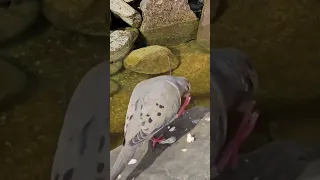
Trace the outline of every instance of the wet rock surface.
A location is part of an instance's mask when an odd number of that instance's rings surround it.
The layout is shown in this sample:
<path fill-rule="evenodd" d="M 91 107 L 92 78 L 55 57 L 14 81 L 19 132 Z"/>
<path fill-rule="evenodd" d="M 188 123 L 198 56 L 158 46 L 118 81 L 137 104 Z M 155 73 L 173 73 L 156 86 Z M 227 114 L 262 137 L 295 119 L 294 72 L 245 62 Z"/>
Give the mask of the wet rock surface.
<path fill-rule="evenodd" d="M 158 145 L 152 151 L 150 142 L 144 142 L 140 148 L 136 152 L 134 159 L 136 159 L 137 163 L 127 166 L 121 175 L 121 179 L 132 180 L 130 179 L 141 180 L 160 180 L 183 179 L 189 180 L 200 179 L 209 179 L 210 175 L 210 159 L 208 158 L 210 153 L 210 119 L 205 115 L 210 112 L 208 108 L 200 107 L 198 106 L 186 111 L 184 116 L 177 119 L 170 124 L 169 127 L 165 127 L 155 135 L 165 134 L 163 135 L 167 138 L 173 136 L 177 137 L 177 141 L 173 144 Z M 120 146 L 110 152 L 111 162 L 111 167 L 122 147 Z M 195 138 L 194 142 L 186 142 L 188 132 Z M 175 127 L 175 131 L 169 132 L 172 127 Z"/>

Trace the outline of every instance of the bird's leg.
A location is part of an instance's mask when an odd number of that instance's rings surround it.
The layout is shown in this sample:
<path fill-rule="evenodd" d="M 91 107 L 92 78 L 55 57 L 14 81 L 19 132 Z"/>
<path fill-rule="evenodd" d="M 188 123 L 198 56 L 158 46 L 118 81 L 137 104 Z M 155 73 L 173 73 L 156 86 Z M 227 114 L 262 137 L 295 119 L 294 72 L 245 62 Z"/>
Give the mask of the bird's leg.
<path fill-rule="evenodd" d="M 156 144 L 161 142 L 165 140 L 167 140 L 162 136 L 164 135 L 160 135 L 160 136 L 156 138 L 157 137 L 153 137 L 151 138 L 152 144 L 152 148 L 155 148 Z"/>
<path fill-rule="evenodd" d="M 224 169 L 226 165 L 231 165 L 232 168 L 236 168 L 236 167 L 238 163 L 238 150 L 240 146 L 243 142 L 250 134 L 254 128 L 259 114 L 258 112 L 251 113 L 252 109 L 253 109 L 254 103 L 252 103 L 252 106 L 246 110 L 244 116 L 236 134 L 235 138 L 230 142 L 224 151 L 223 150 L 222 156 L 218 163 L 217 167 L 220 171 Z"/>
<path fill-rule="evenodd" d="M 179 117 L 184 114 L 185 109 L 188 105 L 190 102 L 191 98 L 190 93 L 187 93 L 185 96 L 186 99 L 185 100 L 183 104 L 180 108 L 177 115 L 179 116 L 177 117 Z"/>

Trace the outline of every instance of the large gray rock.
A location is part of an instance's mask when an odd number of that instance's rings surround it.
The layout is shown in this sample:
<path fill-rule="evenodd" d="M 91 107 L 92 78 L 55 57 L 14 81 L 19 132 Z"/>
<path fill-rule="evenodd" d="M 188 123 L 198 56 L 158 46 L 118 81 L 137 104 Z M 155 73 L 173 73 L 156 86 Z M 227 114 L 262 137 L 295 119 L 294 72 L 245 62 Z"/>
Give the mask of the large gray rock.
<path fill-rule="evenodd" d="M 25 1 L 21 1 L 20 3 L 15 3 L 11 4 L 8 8 L 1 8 L 0 6 L 0 42 L 2 42 L 14 37 L 26 30 L 29 27 L 35 22 L 39 14 L 40 10 L 40 6 L 38 0 L 29 0 Z"/>
<path fill-rule="evenodd" d="M 136 40 L 139 34 L 139 32 L 137 29 L 133 28 L 127 28 L 124 30 L 118 30 L 111 32 L 110 37 L 110 62 L 114 62 L 122 60 L 125 56 L 127 56 L 130 51 L 133 47 L 134 43 Z"/>
<path fill-rule="evenodd" d="M 192 11 L 189 6 L 187 0 L 171 1 L 173 0 L 141 0 L 140 7 L 142 11 L 143 20 L 141 25 L 140 30 L 150 45 L 161 45 L 165 46 L 176 45 L 196 38 L 196 36 L 198 25 L 198 20 L 196 16 Z"/>
<path fill-rule="evenodd" d="M 19 70 L 17 68 L 5 61 L 0 59 L 0 87 L 1 85 L 0 92 L 0 106 L 3 102 L 4 104 L 3 100 L 8 100 L 12 98 L 23 91 L 26 85 L 26 75 Z"/>
<path fill-rule="evenodd" d="M 168 128 L 165 128 L 155 135 L 158 136 L 163 133 L 166 138 L 173 136 L 177 137 L 177 141 L 171 145 L 158 145 L 155 149 L 151 150 L 150 143 L 144 142 L 133 158 L 137 160 L 137 163 L 132 165 L 128 165 L 121 174 L 121 179 L 132 180 L 133 178 L 136 180 L 168 180 L 177 179 L 194 180 L 198 179 L 205 180 L 210 178 L 210 120 L 208 116 L 209 110 L 208 108 L 199 107 L 195 107 L 186 111 L 184 116 L 177 119 L 168 126 L 175 127 L 177 131 L 169 132 Z M 111 168 L 121 148 L 121 146 L 110 152 Z M 186 142 L 187 133 L 191 133 L 195 137 L 195 141 L 190 143 Z M 187 149 L 184 153 L 182 149 Z"/>
<path fill-rule="evenodd" d="M 110 15 L 110 11 L 106 10 L 108 6 L 109 1 L 105 1 L 85 0 L 78 1 L 70 0 L 43 0 L 43 12 L 46 17 L 51 23 L 60 28 L 61 28 L 86 34 L 91 35 L 105 36 L 109 36 L 110 32 L 109 29 L 109 25 L 107 21 Z"/>

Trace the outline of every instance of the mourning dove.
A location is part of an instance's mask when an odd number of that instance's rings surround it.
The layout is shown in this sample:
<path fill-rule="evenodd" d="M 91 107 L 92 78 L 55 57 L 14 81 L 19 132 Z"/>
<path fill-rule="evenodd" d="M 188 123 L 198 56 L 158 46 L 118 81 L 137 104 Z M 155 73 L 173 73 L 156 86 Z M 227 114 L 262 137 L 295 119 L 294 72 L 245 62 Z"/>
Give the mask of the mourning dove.
<path fill-rule="evenodd" d="M 109 175 L 109 167 L 110 161 L 108 144 L 110 143 L 108 135 L 109 129 L 109 116 L 107 112 L 109 108 L 109 90 L 110 90 L 108 82 L 109 72 L 109 61 L 105 61 L 90 70 L 81 81 L 75 91 L 70 101 L 64 120 L 53 162 L 51 176 L 50 180 L 97 180 L 95 179 L 107 180 Z"/>
<path fill-rule="evenodd" d="M 156 133 L 171 122 L 180 115 L 183 114 L 184 109 L 188 104 L 190 100 L 190 84 L 186 78 L 182 77 L 176 77 L 168 75 L 163 75 L 140 82 L 134 89 L 131 95 L 127 111 L 124 132 L 124 139 L 123 146 L 110 172 L 110 180 L 115 180 L 135 154 L 136 150 L 143 141 L 151 139 Z M 161 136 L 160 138 L 153 138 L 154 144 L 164 140 Z M 185 102 L 181 107 L 181 101 L 182 97 L 186 98 Z"/>

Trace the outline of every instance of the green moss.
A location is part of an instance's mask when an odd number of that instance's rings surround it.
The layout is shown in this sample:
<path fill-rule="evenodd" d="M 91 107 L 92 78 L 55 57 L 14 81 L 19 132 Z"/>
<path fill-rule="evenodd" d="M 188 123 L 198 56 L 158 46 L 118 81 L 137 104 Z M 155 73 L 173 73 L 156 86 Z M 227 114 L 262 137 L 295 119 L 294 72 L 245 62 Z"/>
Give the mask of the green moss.
<path fill-rule="evenodd" d="M 133 51 L 128 55 L 124 61 L 124 67 L 129 70 L 131 70 L 135 72 L 146 74 L 160 74 L 168 72 L 172 69 L 174 69 L 178 67 L 179 63 L 179 59 L 176 57 L 174 55 L 168 48 L 156 45 L 152 45 L 154 46 L 150 46 L 143 48 L 138 49 Z M 169 61 L 170 63 L 170 68 L 169 67 Z"/>

